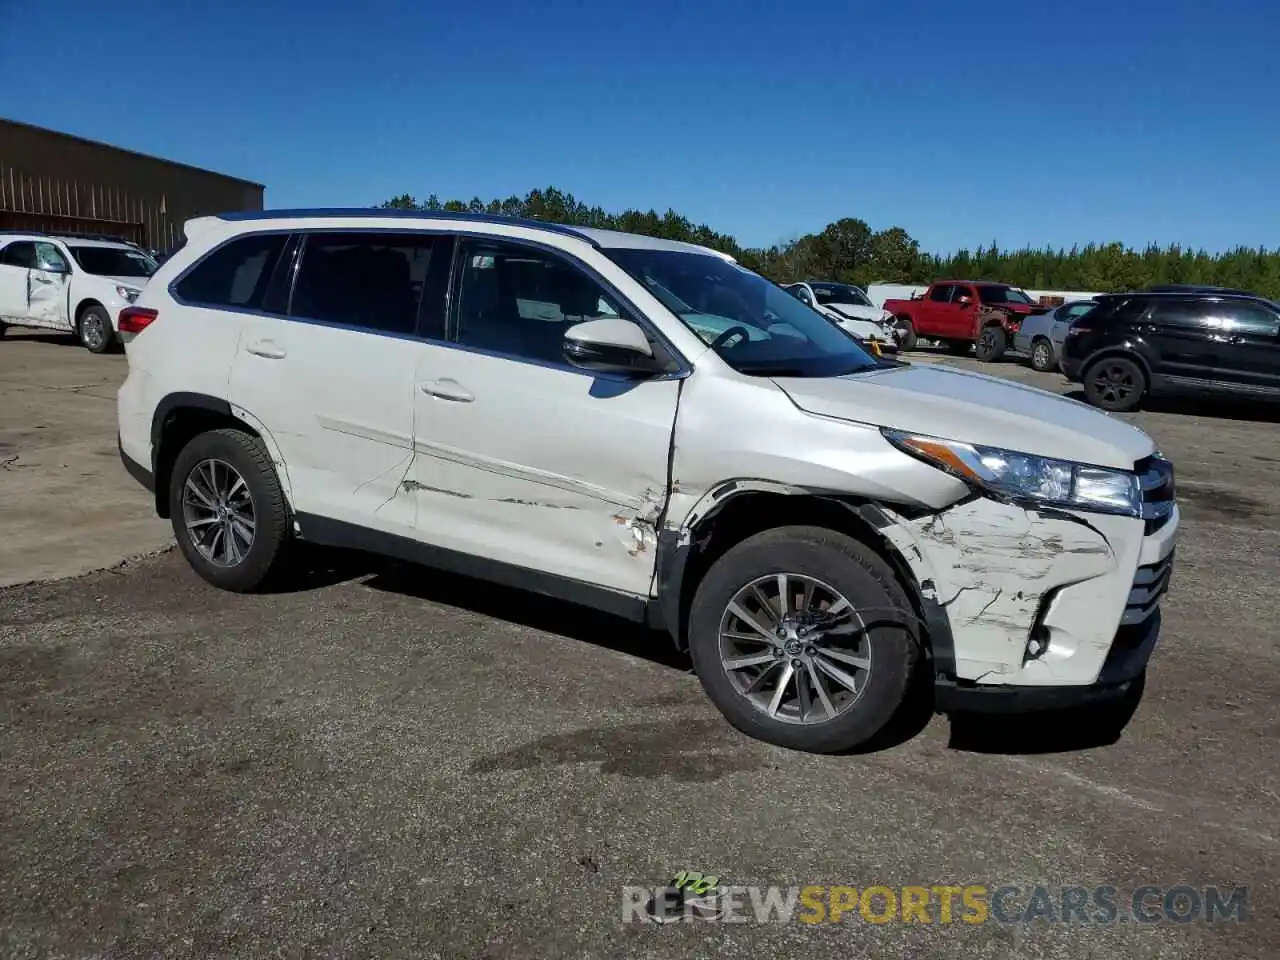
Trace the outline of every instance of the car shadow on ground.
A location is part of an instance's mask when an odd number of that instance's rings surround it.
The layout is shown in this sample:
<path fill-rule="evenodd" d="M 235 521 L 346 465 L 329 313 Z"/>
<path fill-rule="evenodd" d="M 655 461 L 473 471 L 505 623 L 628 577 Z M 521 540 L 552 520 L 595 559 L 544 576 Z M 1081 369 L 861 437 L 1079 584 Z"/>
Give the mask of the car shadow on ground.
<path fill-rule="evenodd" d="M 1262 423 L 1280 423 L 1280 403 L 1252 402 L 1241 400 L 1209 399 L 1197 397 L 1168 396 L 1164 397 L 1148 397 L 1143 401 L 1140 409 L 1144 412 Z M 1077 388 L 1064 394 L 1067 398 L 1089 403 L 1083 390 Z"/>
<path fill-rule="evenodd" d="M 84 349 L 78 338 L 72 332 L 39 332 L 22 330 L 11 327 L 6 330 L 2 339 L 6 341 L 23 342 L 75 347 Z"/>
<path fill-rule="evenodd" d="M 1083 751 L 1112 745 L 1119 741 L 1140 704 L 1145 687 L 1144 677 L 1120 701 L 1092 706 L 1022 714 L 993 714 L 959 713 L 950 716 L 949 748 L 961 752 L 1015 755 L 1034 755 Z"/>
<path fill-rule="evenodd" d="M 448 606 L 627 654 L 688 675 L 693 672 L 689 656 L 677 649 L 668 634 L 619 617 L 549 597 L 460 575 L 351 550 L 309 547 L 302 552 L 289 580 L 275 588 L 276 592 L 303 592 L 357 580 L 365 587 Z M 1029 719 L 1024 715 L 954 714 L 950 716 L 950 750 L 994 754 L 1032 754 L 1079 751 L 1115 743 L 1137 704 L 1136 699 L 1121 716 L 1092 710 L 1043 712 Z M 905 701 L 887 725 L 870 740 L 846 752 L 847 757 L 884 752 L 913 740 L 929 726 L 936 714 L 930 660 L 921 658 Z"/>

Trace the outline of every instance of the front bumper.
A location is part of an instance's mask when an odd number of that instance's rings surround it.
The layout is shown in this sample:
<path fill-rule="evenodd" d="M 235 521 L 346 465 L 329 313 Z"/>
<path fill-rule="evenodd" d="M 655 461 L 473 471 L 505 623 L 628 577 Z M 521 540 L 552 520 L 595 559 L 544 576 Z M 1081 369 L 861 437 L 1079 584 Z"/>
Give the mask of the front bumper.
<path fill-rule="evenodd" d="M 896 547 L 919 583 L 940 711 L 1049 709 L 1122 695 L 1145 670 L 1160 635 L 1160 604 L 1171 580 L 1179 521 L 1176 505 L 1152 519 L 1033 509 L 977 498 L 935 515 L 911 519 L 896 516 L 880 530 Z"/>
<path fill-rule="evenodd" d="M 117 437 L 118 450 L 122 464 L 131 477 L 151 493 L 155 493 L 155 481 L 153 472 L 129 456 L 125 451 L 121 437 L 118 432 Z"/>

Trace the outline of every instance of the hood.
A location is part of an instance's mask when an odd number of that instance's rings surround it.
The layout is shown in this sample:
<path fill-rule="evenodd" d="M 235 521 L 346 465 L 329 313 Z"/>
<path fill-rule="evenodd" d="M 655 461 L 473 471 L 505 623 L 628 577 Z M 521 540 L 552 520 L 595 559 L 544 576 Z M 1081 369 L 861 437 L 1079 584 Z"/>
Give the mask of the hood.
<path fill-rule="evenodd" d="M 878 307 L 839 303 L 830 303 L 824 305 L 827 309 L 855 319 L 876 322 L 882 321 L 885 311 Z"/>
<path fill-rule="evenodd" d="M 1054 458 L 1120 469 L 1132 469 L 1135 462 L 1156 452 L 1154 442 L 1143 431 L 1086 404 L 995 377 L 958 370 L 938 364 L 918 364 L 832 378 L 777 378 L 773 380 L 801 410 L 814 414 Z"/>
<path fill-rule="evenodd" d="M 148 282 L 149 278 L 145 277 L 119 277 L 107 276 L 103 278 L 116 284 L 140 290 L 144 290 Z"/>

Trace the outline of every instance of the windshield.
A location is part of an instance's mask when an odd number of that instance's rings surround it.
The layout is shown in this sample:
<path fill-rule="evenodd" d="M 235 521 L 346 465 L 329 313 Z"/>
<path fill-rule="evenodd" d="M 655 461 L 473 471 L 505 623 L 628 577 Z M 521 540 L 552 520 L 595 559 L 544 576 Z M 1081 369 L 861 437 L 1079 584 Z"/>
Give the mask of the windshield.
<path fill-rule="evenodd" d="M 978 289 L 980 300 L 984 303 L 1009 303 L 1034 304 L 1033 300 L 1024 292 L 1011 286 L 1003 285 L 979 284 Z"/>
<path fill-rule="evenodd" d="M 151 277 L 159 267 L 153 259 L 140 250 L 109 247 L 71 246 L 70 250 L 76 261 L 84 271 L 91 274 L 114 277 Z"/>
<path fill-rule="evenodd" d="M 680 251 L 614 248 L 602 251 L 645 287 L 734 369 L 748 375 L 770 376 L 825 377 L 878 368 L 880 364 L 831 321 L 768 280 L 740 266 L 713 255 Z"/>
<path fill-rule="evenodd" d="M 810 285 L 814 292 L 819 304 L 825 305 L 832 304 L 839 304 L 868 307 L 874 306 L 866 295 L 857 287 L 843 284 L 811 283 Z"/>

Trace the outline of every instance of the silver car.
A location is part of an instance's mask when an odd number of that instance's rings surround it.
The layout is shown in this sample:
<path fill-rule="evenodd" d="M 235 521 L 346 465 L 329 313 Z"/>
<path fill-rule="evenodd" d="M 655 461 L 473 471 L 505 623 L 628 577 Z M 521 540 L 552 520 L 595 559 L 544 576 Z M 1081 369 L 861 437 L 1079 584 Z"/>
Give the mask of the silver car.
<path fill-rule="evenodd" d="M 1029 317 L 1024 320 L 1014 337 L 1013 348 L 1018 353 L 1029 355 L 1032 368 L 1038 371 L 1052 371 L 1058 364 L 1061 348 L 1067 331 L 1072 322 L 1096 306 L 1096 301 L 1090 300 L 1068 301 L 1050 312 Z"/>

